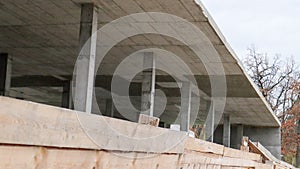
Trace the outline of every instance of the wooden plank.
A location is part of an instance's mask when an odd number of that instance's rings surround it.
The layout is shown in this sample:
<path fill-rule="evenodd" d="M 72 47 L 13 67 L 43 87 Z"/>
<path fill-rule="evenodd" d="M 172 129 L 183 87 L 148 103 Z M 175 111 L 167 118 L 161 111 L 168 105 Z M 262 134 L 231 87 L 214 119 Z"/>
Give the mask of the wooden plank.
<path fill-rule="evenodd" d="M 61 149 L 40 147 L 22 146 L 4 145 L 0 145 L 0 157 L 1 159 L 0 168 L 11 169 L 21 168 L 23 169 L 40 168 L 55 169 L 59 168 L 70 169 L 79 169 L 83 168 L 98 169 L 105 169 L 109 168 L 118 169 L 130 169 L 134 168 L 153 169 L 177 168 L 179 158 L 177 157 L 180 155 L 170 154 L 150 155 L 145 153 L 115 152 L 99 151 L 76 149 Z"/>
<path fill-rule="evenodd" d="M 271 152 L 265 148 L 262 144 L 259 143 L 261 142 L 257 142 L 257 145 L 256 143 L 258 150 L 259 148 L 259 152 L 260 150 L 268 159 L 269 160 L 275 162 L 280 163 L 280 160 L 279 160 L 271 154 Z M 250 140 L 249 143 L 252 143 Z"/>
<path fill-rule="evenodd" d="M 151 169 L 155 168 L 158 169 L 173 168 L 192 169 L 196 168 L 215 169 L 219 169 L 223 168 L 228 169 L 243 169 L 248 168 L 273 169 L 272 165 L 261 164 L 250 161 L 231 158 L 222 158 L 221 156 L 208 153 L 186 152 L 182 155 L 176 154 L 152 154 L 132 152 L 122 152 L 100 151 L 80 149 L 60 149 L 49 147 L 30 146 L 10 145 L 0 145 L 0 157 L 1 159 L 0 168 L 10 169 L 21 168 L 27 169 L 28 168 L 44 168 L 51 169 L 62 168 L 69 169 L 86 168 L 101 169 L 110 168 L 129 169 L 136 168 Z"/>
<path fill-rule="evenodd" d="M 273 165 L 262 164 L 242 157 L 235 157 L 238 150 L 228 152 L 223 146 L 191 138 L 184 142 L 186 151 L 182 152 L 173 150 L 162 155 L 158 155 L 154 153 L 137 153 L 140 152 L 149 152 L 146 147 L 154 148 L 162 143 L 161 139 L 169 141 L 181 136 L 179 131 L 171 137 L 169 135 L 160 139 L 159 142 L 147 142 L 141 143 L 129 140 L 119 139 L 120 135 L 115 135 L 111 133 L 110 126 L 115 126 L 114 130 L 118 131 L 124 135 L 136 136 L 142 138 L 160 134 L 169 130 L 136 124 L 129 122 L 93 115 L 82 114 L 69 110 L 1 97 L 0 98 L 0 143 L 13 144 L 17 144 L 20 146 L 4 147 L 0 147 L 0 159 L 5 159 L 6 163 L 0 163 L 0 168 L 37 168 L 37 164 L 42 168 L 127 168 L 132 168 L 132 165 L 138 168 L 144 168 L 144 166 L 151 168 L 175 168 L 179 165 L 185 168 L 202 167 L 200 164 L 207 168 L 220 168 L 221 166 L 238 167 L 242 168 L 251 167 L 271 169 Z M 97 145 L 87 135 L 84 130 L 92 131 L 96 135 Z M 22 145 L 38 145 L 51 146 L 47 148 L 37 147 L 23 147 Z M 121 152 L 116 154 L 106 151 L 94 151 L 103 149 L 110 150 L 120 150 Z M 56 149 L 51 147 L 63 147 L 72 149 Z M 153 154 L 153 158 L 145 158 L 145 156 Z M 20 162 L 11 163 L 11 161 L 20 160 Z M 106 142 L 99 144 L 98 140 Z M 125 153 L 127 150 L 134 153 Z M 183 156 L 177 155 L 184 152 Z M 9 167 L 1 167 L 2 164 Z M 87 158 L 82 158 L 83 153 L 85 156 Z M 78 123 L 78 118 L 81 119 Z M 245 157 L 245 154 L 240 155 Z"/>
<path fill-rule="evenodd" d="M 221 169 L 252 169 L 254 168 L 242 167 L 234 167 L 226 166 L 222 166 Z"/>
<path fill-rule="evenodd" d="M 259 154 L 263 157 L 263 161 L 269 161 L 272 159 L 265 153 L 267 152 L 265 152 L 258 147 L 257 143 L 255 143 L 249 140 L 248 145 L 249 143 L 250 151 L 251 152 L 253 152 Z"/>
<path fill-rule="evenodd" d="M 275 157 L 262 145 L 258 142 L 253 142 L 249 140 L 248 144 L 249 142 L 250 151 L 253 152 L 261 154 L 261 155 L 263 158 L 263 162 L 270 163 L 270 164 L 274 164 L 276 167 L 277 168 L 285 168 L 287 169 L 292 168 L 294 167 L 290 165 L 279 160 Z"/>
<path fill-rule="evenodd" d="M 250 151 L 249 146 L 249 138 L 244 136 L 245 137 L 242 137 L 241 143 L 240 150 L 247 152 L 249 152 Z"/>
<path fill-rule="evenodd" d="M 192 138 L 188 138 L 186 143 L 185 148 L 186 150 L 190 150 L 200 152 L 207 153 L 211 153 L 219 155 L 223 155 L 224 150 L 224 146 L 218 144 L 212 143 L 197 139 Z"/>
<path fill-rule="evenodd" d="M 238 150 L 230 148 L 225 147 L 224 150 L 224 152 L 223 156 L 228 157 L 235 158 L 239 158 L 249 160 L 260 162 L 262 161 L 260 160 L 262 160 L 260 155 L 258 154 L 253 153 L 245 152 Z"/>
<path fill-rule="evenodd" d="M 65 109 L 24 101 L 4 97 L 0 97 L 0 143 L 27 145 L 36 145 L 62 147 L 69 148 L 100 149 L 126 151 L 170 153 L 183 153 L 186 136 L 185 132 L 178 132 L 146 125 L 139 124 L 121 120 L 90 114 L 83 113 Z M 160 140 L 168 140 L 163 142 Z"/>
<path fill-rule="evenodd" d="M 150 125 L 156 127 L 158 127 L 159 123 L 160 119 L 159 121 L 159 118 L 155 117 L 152 117 L 144 114 L 140 114 L 138 123 L 141 124 Z"/>
<path fill-rule="evenodd" d="M 193 152 L 190 151 L 185 153 L 181 162 L 183 164 L 190 164 L 188 165 L 197 164 L 216 165 L 226 166 L 235 167 L 253 168 L 257 168 L 262 169 L 260 168 L 273 169 L 272 166 L 273 165 L 264 164 L 250 160 L 247 160 L 239 158 L 221 157 L 223 156 L 209 153 Z"/>
<path fill-rule="evenodd" d="M 35 168 L 36 164 L 34 158 L 35 156 L 38 159 L 37 155 L 41 152 L 41 148 L 37 147 L 27 147 L 7 146 L 2 146 L 1 144 L 0 149 L 0 160 L 1 158 L 0 168 L 10 169 L 23 168 L 23 169 L 30 168 Z"/>
<path fill-rule="evenodd" d="M 177 168 L 180 166 L 187 169 L 196 167 L 201 168 L 214 168 L 239 169 L 250 168 L 269 169 L 273 169 L 273 165 L 262 164 L 249 160 L 240 159 L 240 157 L 234 158 L 223 157 L 221 155 L 210 153 L 206 153 L 191 151 L 185 151 L 183 155 L 173 154 L 152 154 L 132 152 L 120 152 L 100 151 L 80 149 L 59 149 L 48 147 L 38 147 L 14 145 L 0 145 L 0 158 L 5 161 L 0 164 L 0 168 L 48 168 L 52 169 L 57 168 L 119 168 L 142 168 L 149 169 L 154 167 L 159 168 Z"/>

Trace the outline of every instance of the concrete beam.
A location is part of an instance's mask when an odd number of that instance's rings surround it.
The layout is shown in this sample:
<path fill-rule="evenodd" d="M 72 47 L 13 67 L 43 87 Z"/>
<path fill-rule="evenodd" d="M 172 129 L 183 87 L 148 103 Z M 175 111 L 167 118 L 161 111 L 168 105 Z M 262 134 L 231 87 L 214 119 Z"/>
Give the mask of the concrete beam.
<path fill-rule="evenodd" d="M 142 98 L 141 109 L 141 113 L 144 114 L 151 116 L 153 116 L 154 112 L 154 106 L 155 86 L 155 73 L 156 75 L 155 68 L 155 60 L 152 52 L 145 52 L 144 55 L 143 64 L 144 70 L 143 70 L 142 89 Z"/>
<path fill-rule="evenodd" d="M 24 76 L 14 77 L 11 79 L 11 86 L 12 88 L 27 87 L 59 87 L 63 86 L 64 82 L 64 81 L 52 76 L 34 75 L 28 75 Z M 67 79 L 71 79 L 73 77 L 69 75 Z"/>
<path fill-rule="evenodd" d="M 212 101 L 207 101 L 207 117 L 205 127 L 206 140 L 212 142 L 214 141 L 214 137 L 215 121 L 214 123 L 215 109 L 214 102 Z"/>
<path fill-rule="evenodd" d="M 227 147 L 230 147 L 230 126 L 231 128 L 230 121 L 230 115 L 228 114 L 224 114 L 223 117 L 223 122 L 224 120 L 223 125 L 223 145 Z"/>
<path fill-rule="evenodd" d="M 190 82 L 184 82 L 182 83 L 181 94 L 181 101 L 180 118 L 180 130 L 183 131 L 189 131 L 190 123 L 191 105 L 191 86 Z"/>
<path fill-rule="evenodd" d="M 54 87 L 58 87 L 62 86 L 62 80 L 56 78 L 52 76 L 45 76 L 34 75 L 30 76 L 26 76 L 16 77 L 12 78 L 12 87 L 47 87 L 49 86 Z M 246 79 L 240 75 L 227 75 L 226 78 L 228 88 L 227 89 L 227 96 L 230 97 L 252 98 L 256 98 L 258 97 L 254 90 L 251 90 L 251 86 L 246 83 Z M 211 87 L 209 78 L 213 78 L 217 80 L 217 79 L 222 77 L 217 76 L 195 75 L 194 77 L 197 81 L 199 89 L 201 90 L 209 96 L 211 96 Z M 110 89 L 112 76 L 110 75 L 98 75 L 95 82 L 95 86 Z M 155 80 L 157 82 L 177 82 L 172 76 L 164 75 L 156 75 Z M 60 75 L 67 79 L 72 79 L 72 75 Z"/>
<path fill-rule="evenodd" d="M 11 76 L 12 64 L 12 60 L 10 56 L 6 53 L 1 53 L 0 56 L 0 95 L 4 96 L 8 96 L 9 94 L 10 87 L 11 83 Z"/>
<path fill-rule="evenodd" d="M 75 83 L 74 104 L 75 110 L 91 113 L 94 89 L 95 65 L 96 48 L 97 34 L 97 13 L 96 8 L 94 4 L 82 4 L 81 9 L 80 33 L 79 38 L 79 43 L 80 51 L 79 56 L 77 60 L 76 67 Z"/>

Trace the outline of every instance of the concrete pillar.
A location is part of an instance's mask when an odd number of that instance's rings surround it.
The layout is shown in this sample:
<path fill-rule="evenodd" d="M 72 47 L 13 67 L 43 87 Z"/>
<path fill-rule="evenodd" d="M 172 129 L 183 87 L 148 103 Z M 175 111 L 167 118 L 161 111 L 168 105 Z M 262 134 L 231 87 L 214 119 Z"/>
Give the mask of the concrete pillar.
<path fill-rule="evenodd" d="M 1 53 L 0 56 L 0 95 L 3 96 L 8 96 L 9 94 L 11 79 L 11 74 L 12 60 L 10 56 L 6 53 Z"/>
<path fill-rule="evenodd" d="M 104 116 L 105 115 L 111 117 L 115 116 L 114 115 L 114 112 L 115 108 L 112 100 L 111 99 L 107 99 L 106 102 L 106 108 Z"/>
<path fill-rule="evenodd" d="M 238 126 L 237 124 L 237 130 L 236 135 L 237 133 L 236 140 L 236 147 L 233 148 L 240 149 L 243 136 L 244 136 L 243 127 L 242 123 L 241 125 L 240 123 Z"/>
<path fill-rule="evenodd" d="M 156 75 L 155 68 L 155 60 L 152 52 L 146 52 L 144 53 L 143 64 L 144 68 L 143 72 L 142 87 L 142 92 L 141 109 L 141 113 L 144 114 L 148 115 L 152 117 L 153 117 L 154 113 L 154 106 L 155 86 L 155 73 Z"/>
<path fill-rule="evenodd" d="M 205 137 L 207 141 L 213 142 L 214 140 L 214 133 L 215 121 L 214 123 L 215 109 L 214 102 L 212 101 L 207 101 L 207 117 L 205 127 Z"/>
<path fill-rule="evenodd" d="M 230 121 L 230 115 L 228 114 L 224 114 L 223 117 L 223 145 L 227 147 L 230 147 L 230 126 L 231 128 Z"/>
<path fill-rule="evenodd" d="M 97 31 L 97 13 L 96 8 L 94 4 L 82 4 L 81 9 L 81 15 L 80 30 L 79 41 L 80 53 L 76 64 L 76 80 L 75 85 L 74 102 L 75 110 L 91 113 L 92 107 L 93 96 L 94 88 L 95 62 L 96 51 Z"/>
<path fill-rule="evenodd" d="M 180 118 L 180 130 L 183 131 L 189 131 L 190 122 L 191 106 L 191 86 L 190 82 L 184 82 L 182 83 L 181 94 L 181 101 Z"/>
<path fill-rule="evenodd" d="M 67 80 L 68 81 L 64 81 L 63 86 L 62 101 L 62 106 L 63 108 L 67 108 L 72 109 L 72 85 L 71 81 Z"/>

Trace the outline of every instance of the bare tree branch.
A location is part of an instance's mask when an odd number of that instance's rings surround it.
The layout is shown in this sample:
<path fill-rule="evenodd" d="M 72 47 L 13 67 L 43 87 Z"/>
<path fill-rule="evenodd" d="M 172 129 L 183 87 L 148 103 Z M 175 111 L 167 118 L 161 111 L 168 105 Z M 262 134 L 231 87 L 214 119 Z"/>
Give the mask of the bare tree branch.
<path fill-rule="evenodd" d="M 284 121 L 287 117 L 287 112 L 296 102 L 299 97 L 299 93 L 293 93 L 294 89 L 294 84 L 300 81 L 300 73 L 296 70 L 296 66 L 295 61 L 291 58 L 284 61 L 280 60 L 280 55 L 276 55 L 271 61 L 267 55 L 267 54 L 258 53 L 254 46 L 248 49 L 249 53 L 246 58 L 244 62 L 248 72 L 252 78 L 254 82 L 258 85 L 263 95 L 266 99 L 275 113 L 280 117 L 281 121 Z"/>

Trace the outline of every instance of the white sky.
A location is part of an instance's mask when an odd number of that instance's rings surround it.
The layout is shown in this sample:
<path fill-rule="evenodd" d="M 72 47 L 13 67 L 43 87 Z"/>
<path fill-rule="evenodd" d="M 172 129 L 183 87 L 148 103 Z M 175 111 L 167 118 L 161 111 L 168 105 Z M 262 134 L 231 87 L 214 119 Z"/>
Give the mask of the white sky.
<path fill-rule="evenodd" d="M 226 39 L 240 58 L 244 57 L 247 53 L 247 49 L 251 44 L 255 45 L 259 52 L 266 52 L 270 57 L 276 54 L 280 54 L 288 57 L 293 56 L 299 65 L 300 63 L 300 0 L 201 0 L 219 27 Z"/>

